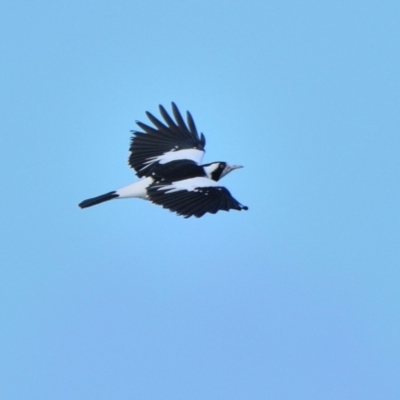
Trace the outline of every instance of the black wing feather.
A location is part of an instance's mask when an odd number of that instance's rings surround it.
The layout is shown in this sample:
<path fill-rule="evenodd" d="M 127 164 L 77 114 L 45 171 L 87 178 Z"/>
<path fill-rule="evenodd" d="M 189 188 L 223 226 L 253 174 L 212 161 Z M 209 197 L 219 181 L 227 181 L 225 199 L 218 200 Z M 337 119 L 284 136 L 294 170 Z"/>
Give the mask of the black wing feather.
<path fill-rule="evenodd" d="M 175 103 L 172 103 L 172 108 L 174 116 L 179 128 L 184 132 L 192 136 L 190 131 L 188 129 L 178 109 Z"/>
<path fill-rule="evenodd" d="M 159 120 L 149 112 L 146 112 L 146 114 L 150 121 L 156 126 L 159 131 L 165 134 L 168 134 L 168 127 Z"/>
<path fill-rule="evenodd" d="M 194 122 L 193 118 L 190 113 L 191 112 L 187 111 L 187 119 L 190 131 L 197 136 L 198 136 L 197 129 Z"/>

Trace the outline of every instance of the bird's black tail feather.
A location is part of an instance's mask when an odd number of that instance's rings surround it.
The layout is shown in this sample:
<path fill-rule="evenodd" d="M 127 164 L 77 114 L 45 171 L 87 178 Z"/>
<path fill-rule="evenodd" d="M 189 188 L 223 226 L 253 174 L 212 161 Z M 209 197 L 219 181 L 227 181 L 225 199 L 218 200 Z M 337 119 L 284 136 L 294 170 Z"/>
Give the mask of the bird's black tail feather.
<path fill-rule="evenodd" d="M 108 193 L 92 198 L 82 201 L 79 205 L 80 208 L 85 208 L 93 206 L 101 203 L 107 201 L 111 200 L 120 196 L 115 192 L 117 191 L 113 191 Z"/>

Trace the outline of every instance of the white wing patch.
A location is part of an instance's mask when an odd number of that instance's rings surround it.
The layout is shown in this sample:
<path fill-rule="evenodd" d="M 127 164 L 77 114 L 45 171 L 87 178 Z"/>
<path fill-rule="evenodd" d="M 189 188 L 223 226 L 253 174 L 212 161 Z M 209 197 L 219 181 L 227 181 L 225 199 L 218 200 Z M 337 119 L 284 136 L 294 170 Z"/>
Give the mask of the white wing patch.
<path fill-rule="evenodd" d="M 216 187 L 221 186 L 217 182 L 205 177 L 195 177 L 197 178 L 192 178 L 174 182 L 170 185 L 166 185 L 159 188 L 157 190 L 165 191 L 165 193 L 171 193 L 184 190 L 189 191 L 194 191 L 198 188 L 203 187 Z"/>
<path fill-rule="evenodd" d="M 197 163 L 197 164 L 201 164 L 204 155 L 204 151 L 196 149 L 184 149 L 180 150 L 172 150 L 163 154 L 159 156 L 153 157 L 148 158 L 144 165 L 141 169 L 142 170 L 146 168 L 150 165 L 154 163 L 165 164 L 172 161 L 178 160 L 182 160 L 186 159 L 191 160 Z"/>

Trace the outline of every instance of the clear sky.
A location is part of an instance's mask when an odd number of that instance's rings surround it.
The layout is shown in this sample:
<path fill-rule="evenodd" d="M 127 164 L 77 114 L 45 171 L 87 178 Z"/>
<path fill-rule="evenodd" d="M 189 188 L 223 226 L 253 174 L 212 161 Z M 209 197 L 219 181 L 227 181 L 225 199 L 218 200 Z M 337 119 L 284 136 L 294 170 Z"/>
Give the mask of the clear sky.
<path fill-rule="evenodd" d="M 400 398 L 400 162 L 400 3 L 396 1 L 224 1 L 14 1 L 0 4 L 1 168 L 0 391 L 0 400 L 151 399 L 396 400 Z M 182 111 L 190 110 L 207 141 L 205 162 L 222 160 L 246 166 L 222 180 L 237 200 L 250 207 L 248 212 L 230 211 L 187 220 L 142 200 L 113 201 L 83 211 L 76 205 L 84 199 L 110 191 L 136 180 L 127 163 L 130 132 L 149 110 L 157 116 L 159 103 L 169 108 L 174 100 Z"/>

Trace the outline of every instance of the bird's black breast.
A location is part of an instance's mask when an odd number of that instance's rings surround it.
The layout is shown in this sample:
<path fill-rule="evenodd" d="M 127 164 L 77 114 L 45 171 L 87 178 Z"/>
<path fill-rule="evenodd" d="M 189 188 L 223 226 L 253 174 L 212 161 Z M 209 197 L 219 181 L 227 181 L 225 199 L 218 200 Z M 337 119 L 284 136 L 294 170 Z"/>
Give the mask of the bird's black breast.
<path fill-rule="evenodd" d="M 197 177 L 202 177 L 206 176 L 204 169 L 196 163 L 192 161 L 188 160 L 175 160 L 164 164 L 157 164 L 153 167 L 149 176 L 153 177 L 156 181 L 169 182 L 174 182 Z"/>

